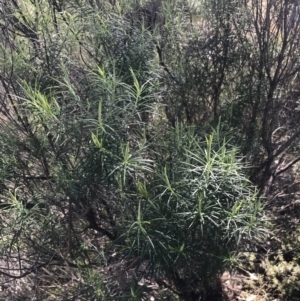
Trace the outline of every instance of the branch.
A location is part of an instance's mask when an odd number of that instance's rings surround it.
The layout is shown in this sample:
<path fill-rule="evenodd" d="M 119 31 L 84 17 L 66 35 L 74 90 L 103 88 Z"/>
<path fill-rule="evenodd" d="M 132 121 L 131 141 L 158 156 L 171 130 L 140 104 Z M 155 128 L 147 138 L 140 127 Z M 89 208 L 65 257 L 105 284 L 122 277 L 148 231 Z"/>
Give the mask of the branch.
<path fill-rule="evenodd" d="M 6 276 L 10 278 L 16 279 L 20 279 L 30 274 L 38 269 L 42 268 L 43 267 L 48 265 L 52 260 L 51 258 L 50 260 L 49 260 L 45 263 L 43 263 L 37 266 L 33 266 L 27 271 L 22 274 L 18 275 L 19 276 L 12 275 L 8 273 L 4 272 L 0 270 L 0 274 Z"/>
<path fill-rule="evenodd" d="M 289 169 L 291 167 L 296 163 L 299 161 L 300 161 L 300 156 L 296 158 L 287 164 L 283 167 L 277 172 L 276 172 L 275 176 L 277 176 L 282 173 Z"/>
<path fill-rule="evenodd" d="M 291 146 L 291 145 L 294 141 L 300 134 L 300 129 L 294 133 L 291 138 L 282 145 L 281 144 L 281 148 L 280 146 L 279 149 L 275 152 L 274 157 L 276 157 L 285 150 L 289 147 Z"/>

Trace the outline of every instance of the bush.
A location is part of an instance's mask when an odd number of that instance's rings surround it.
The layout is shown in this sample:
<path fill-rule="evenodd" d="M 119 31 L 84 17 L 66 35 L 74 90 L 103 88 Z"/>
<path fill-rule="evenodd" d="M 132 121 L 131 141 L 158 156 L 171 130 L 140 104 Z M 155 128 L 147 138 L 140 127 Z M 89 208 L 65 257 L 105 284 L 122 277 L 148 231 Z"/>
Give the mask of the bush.
<path fill-rule="evenodd" d="M 219 274 L 230 265 L 240 244 L 249 247 L 251 241 L 258 239 L 264 234 L 262 206 L 255 190 L 245 176 L 245 166 L 237 155 L 238 149 L 228 143 L 220 132 L 220 125 L 206 133 L 207 124 L 195 127 L 174 115 L 173 122 L 165 109 L 173 109 L 171 103 L 167 101 L 169 74 L 155 51 L 160 37 L 155 28 L 145 30 L 143 22 L 133 23 L 128 12 L 132 7 L 106 3 L 102 8 L 94 1 L 68 3 L 61 1 L 52 5 L 42 1 L 39 5 L 20 6 L 13 2 L 1 10 L 8 22 L 2 33 L 5 43 L 1 50 L 1 111 L 0 137 L 1 239 L 2 282 L 10 281 L 15 283 L 5 290 L 6 297 L 11 299 L 64 300 L 75 298 L 79 300 L 138 300 L 158 294 L 147 284 L 154 282 L 162 289 L 167 286 L 170 296 L 176 295 L 185 300 L 203 296 L 216 288 Z M 181 32 L 174 29 L 173 39 Z"/>
<path fill-rule="evenodd" d="M 137 212 L 130 218 L 129 225 L 125 233 L 121 236 L 124 240 L 130 256 L 136 258 L 142 270 L 146 260 L 148 268 L 142 272 L 169 279 L 185 301 L 194 296 L 203 296 L 211 290 L 216 290 L 218 275 L 231 265 L 238 243 L 258 239 L 263 233 L 259 226 L 262 221 L 262 206 L 250 184 L 244 175 L 244 166 L 236 157 L 236 149 L 228 145 L 220 136 L 218 131 L 206 137 L 204 141 L 195 133 L 193 128 L 182 127 L 178 125 L 175 130 L 170 130 L 165 137 L 165 142 L 158 140 L 156 148 L 162 156 L 155 160 L 153 172 L 141 183 L 137 181 L 137 187 L 141 197 L 136 200 Z"/>
<path fill-rule="evenodd" d="M 23 262 L 24 276 L 57 260 L 61 266 L 65 262 L 77 271 L 83 266 L 92 268 L 104 259 L 107 263 L 114 264 L 125 257 L 128 266 L 135 265 L 137 274 L 133 273 L 130 279 L 118 288 L 118 296 L 141 277 L 163 282 L 168 278 L 170 287 L 174 287 L 179 295 L 188 301 L 191 294 L 202 295 L 214 286 L 218 276 L 227 266 L 239 242 L 259 237 L 262 207 L 243 171 L 244 167 L 236 158 L 236 149 L 229 146 L 217 131 L 207 136 L 196 134 L 195 128 L 177 125 L 175 129 L 167 126 L 151 108 L 148 104 L 157 98 L 153 84 L 149 81 L 141 85 L 132 71 L 133 85 L 129 86 L 98 67 L 98 73 L 87 73 L 84 81 L 89 82 L 90 91 L 104 97 L 80 103 L 66 72 L 64 81 L 58 82 L 61 91 L 59 96 L 47 97 L 35 88 L 25 85 L 23 102 L 19 109 L 22 116 L 26 116 L 30 132 L 18 135 L 8 126 L 3 128 L 1 135 L 3 147 L 8 148 L 2 156 L 3 163 L 2 182 L 6 185 L 3 193 L 6 209 L 2 215 L 3 223 L 10 226 L 4 230 L 5 242 L 2 249 L 3 256 L 8 256 L 8 249 Z M 58 104 L 63 95 L 69 100 L 68 104 Z M 143 121 L 143 113 L 153 120 L 150 124 Z M 98 235 L 88 234 L 87 229 L 93 229 Z M 16 255 L 12 250 L 23 250 Z M 112 249 L 117 255 L 116 260 L 112 255 Z M 30 259 L 31 265 L 25 264 Z"/>

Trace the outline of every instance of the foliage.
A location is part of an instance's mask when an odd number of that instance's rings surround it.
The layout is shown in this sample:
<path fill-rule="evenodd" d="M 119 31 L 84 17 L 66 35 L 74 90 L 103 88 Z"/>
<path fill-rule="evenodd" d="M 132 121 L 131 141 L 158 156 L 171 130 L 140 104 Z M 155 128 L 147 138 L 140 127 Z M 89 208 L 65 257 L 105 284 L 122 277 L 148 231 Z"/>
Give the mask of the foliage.
<path fill-rule="evenodd" d="M 276 180 L 300 160 L 298 156 L 285 161 L 284 155 L 299 144 L 298 118 L 299 44 L 299 7 L 296 2 L 275 0 L 243 2 L 238 0 L 208 1 L 155 0 L 149 1 L 0 1 L 1 28 L 0 63 L 0 147 L 1 243 L 0 248 L 2 281 L 13 281 L 15 285 L 5 289 L 8 298 L 55 300 L 104 300 L 162 298 L 189 300 L 209 298 L 209 294 L 218 290 L 220 273 L 234 265 L 239 250 L 256 250 L 266 232 L 261 194 L 268 197 Z M 26 291 L 24 282 L 36 290 Z"/>
<path fill-rule="evenodd" d="M 137 257 L 141 265 L 146 259 L 151 273 L 156 274 L 163 272 L 174 284 L 185 300 L 189 300 L 192 294 L 199 297 L 208 292 L 210 288 L 216 289 L 216 275 L 220 274 L 228 266 L 239 241 L 246 239 L 258 239 L 263 233 L 259 227 L 259 223 L 264 221 L 261 216 L 262 206 L 257 199 L 255 194 L 249 189 L 249 183 L 243 175 L 242 163 L 235 160 L 236 150 L 228 146 L 225 141 L 221 139 L 218 132 L 211 134 L 203 141 L 189 128 L 177 126 L 165 143 L 158 141 L 163 148 L 160 152 L 165 154 L 166 158 L 160 158 L 155 164 L 154 176 L 149 183 L 141 184 L 139 190 L 144 199 L 139 201 L 136 217 L 124 235 L 131 257 Z"/>
<path fill-rule="evenodd" d="M 299 5 L 290 1 L 271 0 L 263 1 L 247 1 L 227 0 L 225 1 L 199 1 L 196 15 L 191 11 L 190 15 L 182 15 L 180 21 L 180 31 L 171 31 L 166 38 L 162 39 L 160 46 L 164 65 L 169 75 L 165 79 L 169 88 L 164 98 L 167 116 L 173 126 L 177 120 L 191 124 L 197 124 L 203 127 L 207 121 L 217 124 L 219 116 L 222 116 L 223 124 L 229 130 L 235 129 L 235 143 L 241 146 L 241 152 L 253 166 L 251 178 L 266 195 L 274 178 L 272 173 L 277 161 L 288 151 L 298 143 L 299 135 L 296 124 L 299 117 L 298 73 L 300 69 L 298 50 L 299 46 L 299 37 L 298 33 L 300 22 L 296 16 L 299 12 Z M 166 18 L 166 24 L 171 21 Z"/>
<path fill-rule="evenodd" d="M 86 71 L 85 82 L 89 83 L 89 93 L 100 96 L 86 101 L 81 101 L 81 95 L 74 92 L 77 81 L 71 82 L 66 67 L 62 66 L 63 77 L 51 89 L 51 93 L 47 96 L 25 84 L 20 91 L 24 96 L 16 108 L 22 117 L 26 116 L 26 130 L 22 134 L 16 127 L 14 131 L 3 125 L 2 143 L 7 147 L 13 142 L 15 153 L 5 152 L 3 159 L 12 156 L 14 164 L 9 160 L 3 167 L 13 175 L 10 184 L 4 176 L 2 224 L 6 225 L 2 255 L 18 256 L 17 266 L 22 275 L 8 274 L 12 277 L 24 277 L 46 266 L 50 269 L 51 273 L 57 273 L 55 265 L 73 267 L 72 275 L 81 275 L 80 286 L 73 287 L 67 292 L 86 298 L 91 294 L 100 300 L 130 294 L 135 298 L 145 292 L 142 287 L 131 286 L 142 276 L 148 279 L 167 279 L 181 297 L 188 299 L 191 294 L 202 294 L 212 287 L 217 275 L 225 268 L 227 259 L 240 241 L 263 233 L 257 227 L 262 221 L 262 207 L 243 174 L 242 164 L 235 160 L 236 150 L 226 144 L 218 131 L 206 137 L 197 134 L 193 128 L 177 125 L 175 129 L 160 125 L 159 116 L 155 115 L 148 103 L 154 103 L 157 96 L 156 89 L 152 79 L 141 85 L 132 70 L 133 85 L 129 85 L 118 79 L 116 75 L 98 67 L 94 72 Z M 98 265 L 122 265 L 115 272 L 116 283 L 111 283 L 113 289 L 104 284 L 108 275 L 104 268 L 101 274 L 93 272 L 79 272 L 84 268 L 92 269 Z M 131 273 L 131 278 L 126 279 L 125 272 L 134 263 L 136 267 L 136 273 Z M 155 127 L 143 121 L 143 115 L 158 121 Z M 119 262 L 123 257 L 127 263 L 115 262 L 112 252 L 117 255 Z M 66 293 L 59 290 L 47 294 L 61 296 Z M 94 230 L 97 234 L 87 233 L 88 228 Z M 193 281 L 193 286 L 184 284 Z M 68 98 L 68 103 L 60 102 Z"/>

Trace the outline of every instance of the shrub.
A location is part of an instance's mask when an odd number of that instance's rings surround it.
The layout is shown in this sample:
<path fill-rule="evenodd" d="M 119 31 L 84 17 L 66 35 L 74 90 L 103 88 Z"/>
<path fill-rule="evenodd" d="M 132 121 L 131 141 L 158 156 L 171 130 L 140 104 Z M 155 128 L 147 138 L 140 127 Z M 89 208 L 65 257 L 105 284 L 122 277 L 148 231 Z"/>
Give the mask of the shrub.
<path fill-rule="evenodd" d="M 11 299 L 64 300 L 77 298 L 81 300 L 111 300 L 126 299 L 137 300 L 157 293 L 146 285 L 154 281 L 162 288 L 167 287 L 172 295 L 176 295 L 185 300 L 204 296 L 217 286 L 218 275 L 229 266 L 240 244 L 246 245 L 264 235 L 262 206 L 256 192 L 246 178 L 244 163 L 238 159 L 237 148 L 229 144 L 220 132 L 220 125 L 206 133 L 207 124 L 195 127 L 190 125 L 187 115 L 181 119 L 176 116 L 182 106 L 176 103 L 174 116 L 167 115 L 173 108 L 167 90 L 173 88 L 169 81 L 174 80 L 159 56 L 156 42 L 164 38 L 155 27 L 146 30 L 143 22 L 132 23 L 128 11 L 135 5 L 100 4 L 95 1 L 77 2 L 53 1 L 53 5 L 46 1 L 20 6 L 17 0 L 2 6 L 0 12 L 7 22 L 1 33 L 5 42 L 1 47 L 1 108 L 0 139 L 1 239 L 0 249 L 2 282 L 10 281 L 14 283 L 4 293 Z M 182 32 L 168 24 L 164 27 L 172 32 L 171 37 L 175 42 Z M 220 93 L 216 94 L 215 111 L 218 111 Z M 183 93 L 178 100 L 186 100 Z M 176 66 L 176 58 L 171 63 Z"/>
<path fill-rule="evenodd" d="M 218 275 L 228 268 L 239 243 L 258 239 L 264 234 L 261 227 L 263 207 L 258 198 L 244 174 L 245 167 L 236 157 L 237 150 L 226 143 L 217 131 L 203 138 L 195 133 L 193 128 L 178 126 L 174 130 L 170 130 L 164 137 L 165 141 L 158 139 L 155 149 L 161 154 L 155 162 L 153 172 L 142 181 L 136 183 L 140 196 L 136 201 L 136 211 L 128 222 L 129 226 L 122 236 L 129 256 L 136 259 L 144 273 L 158 277 L 167 278 L 185 300 L 197 295 L 202 297 L 211 290 L 216 290 Z M 143 270 L 146 260 L 148 269 Z"/>

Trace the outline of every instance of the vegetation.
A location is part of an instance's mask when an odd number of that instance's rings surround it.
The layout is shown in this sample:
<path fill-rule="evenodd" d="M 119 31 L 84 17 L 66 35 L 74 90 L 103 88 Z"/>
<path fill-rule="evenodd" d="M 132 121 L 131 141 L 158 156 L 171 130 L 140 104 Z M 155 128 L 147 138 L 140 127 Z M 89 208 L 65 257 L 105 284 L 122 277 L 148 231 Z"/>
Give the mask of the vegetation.
<path fill-rule="evenodd" d="M 298 2 L 286 0 L 187 0 L 134 0 L 128 1 L 66 0 L 0 0 L 0 121 L 0 218 L 1 222 L 0 265 L 1 300 L 223 300 L 299 300 L 300 285 L 297 215 L 299 128 L 299 46 L 300 8 Z M 238 278 L 239 289 L 233 287 L 232 275 Z"/>

